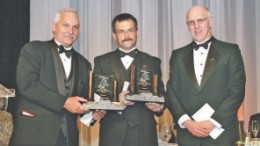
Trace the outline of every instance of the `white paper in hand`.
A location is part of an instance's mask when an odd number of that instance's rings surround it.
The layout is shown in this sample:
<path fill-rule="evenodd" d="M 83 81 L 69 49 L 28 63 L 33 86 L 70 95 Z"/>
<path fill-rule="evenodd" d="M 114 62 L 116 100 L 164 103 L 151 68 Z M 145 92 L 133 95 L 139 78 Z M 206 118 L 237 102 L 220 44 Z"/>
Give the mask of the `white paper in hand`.
<path fill-rule="evenodd" d="M 99 102 L 101 98 L 98 94 L 94 93 L 94 101 L 98 102 L 98 100 Z"/>
<path fill-rule="evenodd" d="M 210 117 L 214 114 L 215 110 L 207 103 L 203 105 L 196 113 L 192 115 L 192 118 L 196 121 L 201 122 L 199 121 L 209 120 Z M 215 127 L 210 133 L 209 135 L 214 139 L 215 139 L 223 132 L 224 132 L 225 129 L 221 128 L 219 128 Z"/>
<path fill-rule="evenodd" d="M 92 114 L 92 112 L 91 112 L 84 114 L 80 119 L 80 121 L 84 124 L 88 126 L 90 126 L 91 120 L 93 119 Z M 98 94 L 94 93 L 94 100 L 95 102 L 99 102 L 101 99 L 101 98 Z"/>
<path fill-rule="evenodd" d="M 127 91 L 130 83 L 126 81 L 124 81 L 124 83 L 123 87 L 122 92 L 125 91 Z"/>
<path fill-rule="evenodd" d="M 215 112 L 213 108 L 207 103 L 203 105 L 196 113 L 192 115 L 192 118 L 196 121 L 200 122 L 201 121 L 208 120 L 213 114 Z"/>

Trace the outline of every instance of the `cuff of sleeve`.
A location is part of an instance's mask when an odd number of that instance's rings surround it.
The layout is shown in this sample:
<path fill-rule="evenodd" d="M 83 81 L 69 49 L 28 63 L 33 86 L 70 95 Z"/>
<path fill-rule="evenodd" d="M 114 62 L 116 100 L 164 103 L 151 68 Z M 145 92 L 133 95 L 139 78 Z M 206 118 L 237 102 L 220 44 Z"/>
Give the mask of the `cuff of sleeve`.
<path fill-rule="evenodd" d="M 190 120 L 191 118 L 186 114 L 185 114 L 181 116 L 178 121 L 179 126 L 184 129 L 185 128 L 187 127 L 183 126 L 183 124 L 186 120 Z"/>
<path fill-rule="evenodd" d="M 92 115 L 93 112 L 89 112 L 89 113 L 84 114 L 80 119 L 81 122 L 87 126 L 90 126 L 91 123 L 93 118 Z"/>
<path fill-rule="evenodd" d="M 222 125 L 215 120 L 211 118 L 209 118 L 209 121 L 213 123 L 217 128 L 222 128 Z"/>

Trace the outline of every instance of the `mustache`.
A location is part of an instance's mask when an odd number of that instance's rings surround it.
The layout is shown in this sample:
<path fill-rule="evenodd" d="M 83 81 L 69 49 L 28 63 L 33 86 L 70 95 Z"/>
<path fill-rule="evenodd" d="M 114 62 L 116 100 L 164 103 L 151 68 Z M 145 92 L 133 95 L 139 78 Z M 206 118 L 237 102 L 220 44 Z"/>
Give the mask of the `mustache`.
<path fill-rule="evenodd" d="M 122 40 L 122 42 L 129 41 L 133 41 L 133 39 L 129 38 L 125 38 L 127 39 Z"/>

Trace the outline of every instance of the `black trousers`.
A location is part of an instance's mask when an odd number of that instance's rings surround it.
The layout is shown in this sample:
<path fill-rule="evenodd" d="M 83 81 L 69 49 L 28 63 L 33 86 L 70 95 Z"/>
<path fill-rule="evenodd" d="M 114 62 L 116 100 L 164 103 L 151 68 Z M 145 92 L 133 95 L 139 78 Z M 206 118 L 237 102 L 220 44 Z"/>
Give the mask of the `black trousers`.
<path fill-rule="evenodd" d="M 203 143 L 199 144 L 195 145 L 197 144 L 186 145 L 178 144 L 178 146 L 236 146 L 235 141 L 233 142 L 222 142 L 217 144 L 213 143 Z"/>
<path fill-rule="evenodd" d="M 65 138 L 64 135 L 61 129 L 60 129 L 56 142 L 55 146 L 68 146 L 67 141 L 68 141 L 66 136 Z"/>

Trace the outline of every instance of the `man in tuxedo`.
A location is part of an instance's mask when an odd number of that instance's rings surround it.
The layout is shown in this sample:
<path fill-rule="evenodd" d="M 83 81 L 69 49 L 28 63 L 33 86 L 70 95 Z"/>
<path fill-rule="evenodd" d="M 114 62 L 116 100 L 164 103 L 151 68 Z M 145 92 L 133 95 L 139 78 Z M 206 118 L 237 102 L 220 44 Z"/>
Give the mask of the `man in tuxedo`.
<path fill-rule="evenodd" d="M 100 124 L 100 133 L 99 146 L 158 146 L 156 123 L 153 115 L 161 115 L 164 108 L 164 104 L 154 103 L 143 103 L 127 101 L 124 96 L 128 93 L 128 91 L 124 91 L 119 94 L 118 99 L 121 103 L 127 106 L 121 113 L 119 112 L 108 111 L 104 118 L 101 119 Z M 130 82 L 130 65 L 134 65 L 138 68 L 142 68 L 143 66 L 154 71 L 154 73 L 158 75 L 158 92 L 164 95 L 164 88 L 163 83 L 161 79 L 160 59 L 149 55 L 141 51 L 136 48 L 136 43 L 138 35 L 138 26 L 136 18 L 130 14 L 126 13 L 123 13 L 118 15 L 113 19 L 112 23 L 113 39 L 117 42 L 118 46 L 116 50 L 103 55 L 99 56 L 94 59 L 94 73 L 104 75 L 113 75 L 115 79 L 118 83 L 118 87 L 119 91 L 122 91 L 124 81 Z"/>
<path fill-rule="evenodd" d="M 187 12 L 186 21 L 189 31 L 193 39 L 193 42 L 172 52 L 170 62 L 170 73 L 169 80 L 167 84 L 167 105 L 171 112 L 175 120 L 178 124 L 177 131 L 178 134 L 177 139 L 179 146 L 234 146 L 236 141 L 239 139 L 238 130 L 238 125 L 237 112 L 244 98 L 245 90 L 245 72 L 242 57 L 238 45 L 225 42 L 218 40 L 212 36 L 213 19 L 209 10 L 203 6 L 194 6 Z M 201 108 L 205 111 L 199 116 L 193 116 Z"/>
<path fill-rule="evenodd" d="M 22 48 L 17 67 L 17 85 L 19 93 L 18 104 L 18 109 L 14 124 L 14 131 L 11 142 L 11 145 L 16 146 L 79 146 L 79 136 L 77 125 L 77 120 L 78 114 L 82 114 L 89 111 L 80 104 L 88 101 L 83 97 L 87 97 L 88 85 L 88 75 L 92 65 L 82 56 L 74 50 L 72 46 L 78 37 L 80 25 L 78 13 L 73 9 L 66 8 L 59 11 L 56 15 L 52 27 L 53 35 L 53 39 L 49 41 L 35 41 L 28 43 Z M 103 111 L 99 111 L 92 114 L 92 115 L 95 120 L 99 120 L 106 113 Z"/>

